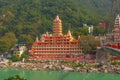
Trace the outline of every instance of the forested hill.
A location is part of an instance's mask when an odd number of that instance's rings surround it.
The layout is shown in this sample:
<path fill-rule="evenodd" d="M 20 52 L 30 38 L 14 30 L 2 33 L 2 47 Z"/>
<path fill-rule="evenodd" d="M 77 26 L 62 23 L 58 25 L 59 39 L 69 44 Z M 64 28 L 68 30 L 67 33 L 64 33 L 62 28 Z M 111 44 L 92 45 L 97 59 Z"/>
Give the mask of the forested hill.
<path fill-rule="evenodd" d="M 65 30 L 69 29 L 73 29 L 81 27 L 83 23 L 97 25 L 99 21 L 103 21 L 107 20 L 108 14 L 110 11 L 111 0 L 0 0 L 0 36 L 2 36 L 7 32 L 14 32 L 18 39 L 20 35 L 26 34 L 31 35 L 35 35 L 33 36 L 39 35 L 47 31 L 51 32 L 52 30 L 53 19 L 54 19 L 56 15 L 59 15 L 62 20 L 63 24 L 63 28 L 64 32 L 66 32 Z"/>

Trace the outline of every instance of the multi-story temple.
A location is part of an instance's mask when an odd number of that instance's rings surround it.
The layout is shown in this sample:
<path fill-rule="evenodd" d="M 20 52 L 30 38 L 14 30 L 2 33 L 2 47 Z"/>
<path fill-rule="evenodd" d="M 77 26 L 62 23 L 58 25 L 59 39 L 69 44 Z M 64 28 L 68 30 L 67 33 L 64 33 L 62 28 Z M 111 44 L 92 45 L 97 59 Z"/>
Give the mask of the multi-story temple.
<path fill-rule="evenodd" d="M 39 40 L 38 36 L 35 41 L 32 45 L 32 47 L 30 51 L 29 51 L 31 55 L 30 59 L 37 60 L 75 60 L 77 57 L 78 56 L 81 54 L 81 50 L 79 42 L 80 42 L 80 37 L 78 37 L 78 40 L 74 39 L 72 35 L 71 34 L 70 30 L 67 31 L 69 32 L 65 35 L 63 35 L 62 30 L 62 22 L 59 18 L 59 16 L 58 16 L 54 19 L 53 28 L 53 34 L 49 34 L 47 31 L 45 35 L 44 33 Z"/>
<path fill-rule="evenodd" d="M 120 18 L 119 14 L 118 14 L 115 20 L 115 23 L 114 28 L 112 32 L 113 32 L 113 37 L 115 43 L 116 41 L 116 43 L 120 42 Z"/>
<path fill-rule="evenodd" d="M 120 49 L 120 18 L 119 14 L 118 14 L 115 19 L 115 22 L 114 27 L 112 31 L 112 33 L 105 35 L 107 36 L 103 39 L 105 40 L 104 45 L 109 47 L 112 48 L 116 49 Z"/>
<path fill-rule="evenodd" d="M 119 14 L 118 14 L 115 20 L 115 23 L 114 28 L 112 32 L 113 38 L 113 43 L 112 48 L 120 49 L 120 18 Z"/>

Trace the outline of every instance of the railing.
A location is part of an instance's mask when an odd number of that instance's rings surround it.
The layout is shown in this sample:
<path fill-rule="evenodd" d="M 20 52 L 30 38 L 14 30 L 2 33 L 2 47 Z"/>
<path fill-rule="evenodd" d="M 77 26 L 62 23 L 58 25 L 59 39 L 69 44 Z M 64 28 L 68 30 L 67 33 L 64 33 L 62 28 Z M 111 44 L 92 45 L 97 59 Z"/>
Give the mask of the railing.
<path fill-rule="evenodd" d="M 109 47 L 104 47 L 104 49 L 118 56 L 119 58 L 120 56 L 120 49 L 113 48 Z"/>

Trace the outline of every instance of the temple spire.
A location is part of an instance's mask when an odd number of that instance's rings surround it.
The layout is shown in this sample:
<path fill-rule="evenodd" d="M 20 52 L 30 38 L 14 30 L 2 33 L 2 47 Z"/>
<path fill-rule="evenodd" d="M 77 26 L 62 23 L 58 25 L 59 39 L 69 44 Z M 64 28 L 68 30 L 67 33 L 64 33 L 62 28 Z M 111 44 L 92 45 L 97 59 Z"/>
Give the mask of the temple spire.
<path fill-rule="evenodd" d="M 115 20 L 115 24 L 117 25 L 120 24 L 120 18 L 119 14 L 118 14 Z"/>
<path fill-rule="evenodd" d="M 113 32 L 116 31 L 116 28 L 120 28 L 120 15 L 118 14 L 115 19 L 115 22 Z"/>
<path fill-rule="evenodd" d="M 71 31 L 69 29 L 67 35 L 71 37 L 72 35 L 71 36 Z"/>
<path fill-rule="evenodd" d="M 54 18 L 53 29 L 53 35 L 56 36 L 62 35 L 62 23 L 58 15 L 57 15 L 55 19 Z"/>
<path fill-rule="evenodd" d="M 38 37 L 37 36 L 35 42 L 38 43 L 39 41 Z"/>

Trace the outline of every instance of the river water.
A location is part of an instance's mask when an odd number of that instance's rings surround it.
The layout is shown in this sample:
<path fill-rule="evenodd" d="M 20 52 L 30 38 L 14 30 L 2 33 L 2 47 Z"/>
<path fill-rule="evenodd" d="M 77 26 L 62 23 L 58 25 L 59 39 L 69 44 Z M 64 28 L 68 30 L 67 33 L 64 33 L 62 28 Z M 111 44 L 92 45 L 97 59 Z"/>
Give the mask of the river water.
<path fill-rule="evenodd" d="M 9 76 L 20 75 L 22 77 L 26 78 L 28 80 L 120 80 L 120 74 L 112 74 L 98 73 L 86 73 L 72 72 L 55 71 L 37 71 L 25 70 L 11 69 L 0 69 L 0 80 L 4 80 L 6 78 L 11 77 Z"/>

